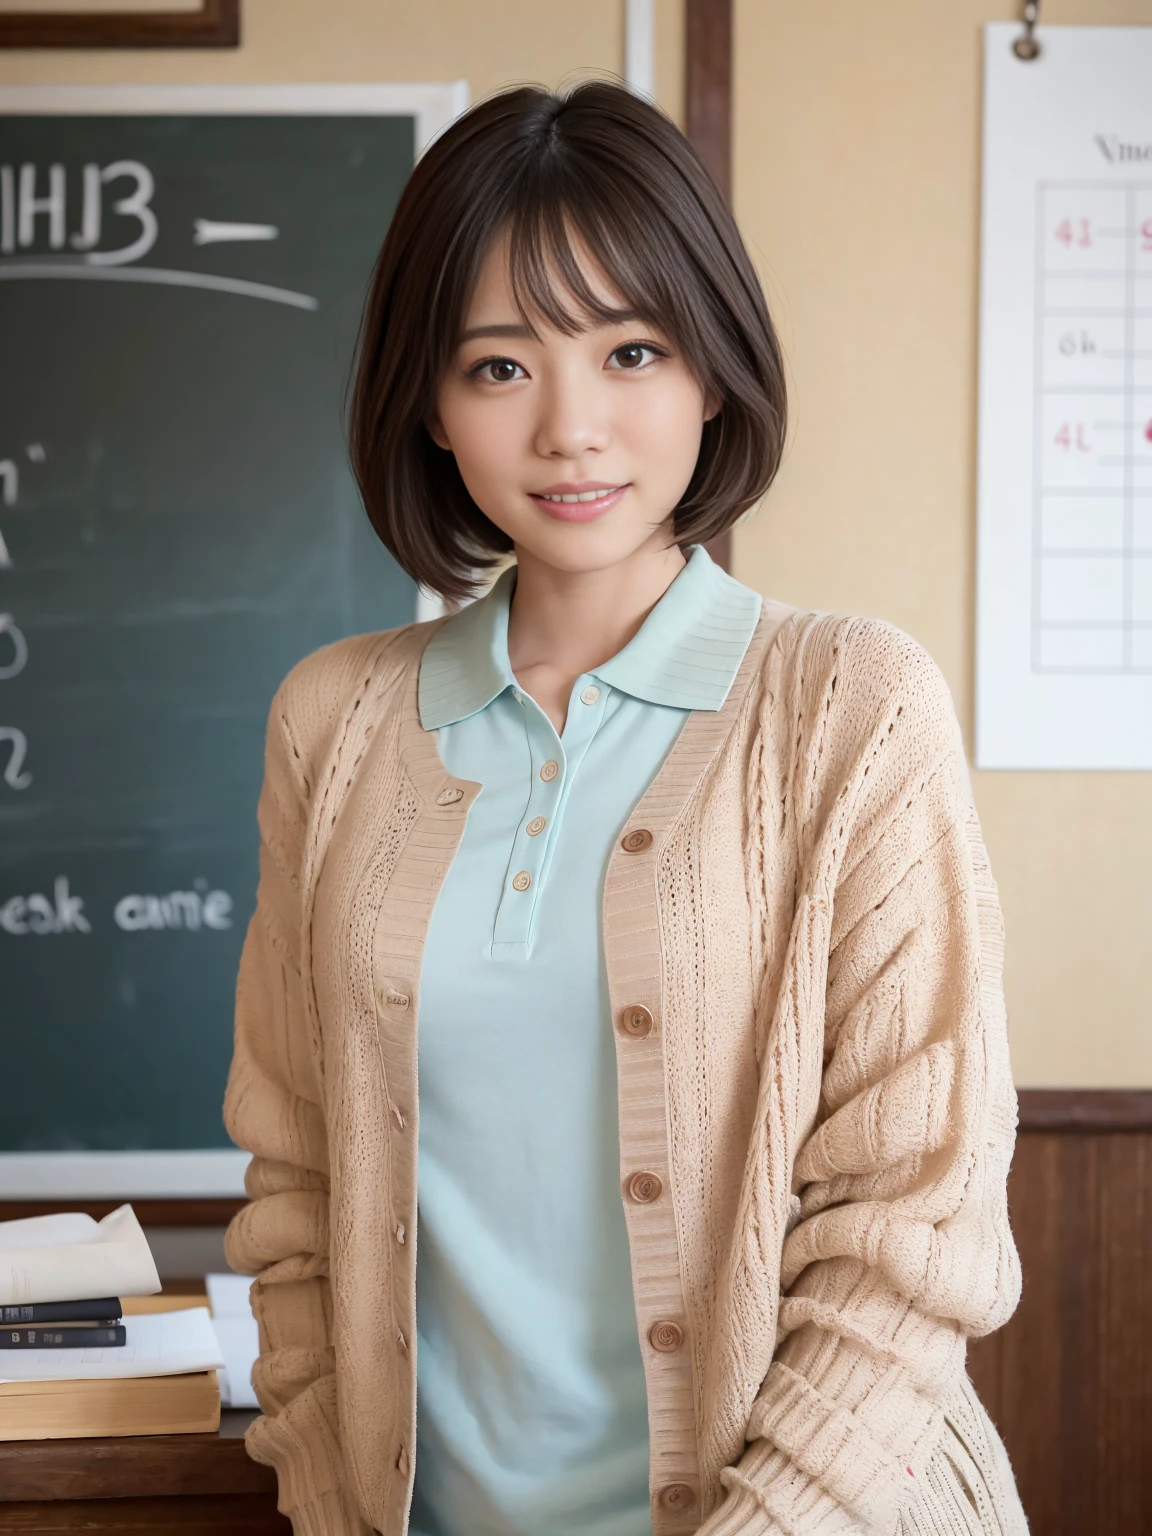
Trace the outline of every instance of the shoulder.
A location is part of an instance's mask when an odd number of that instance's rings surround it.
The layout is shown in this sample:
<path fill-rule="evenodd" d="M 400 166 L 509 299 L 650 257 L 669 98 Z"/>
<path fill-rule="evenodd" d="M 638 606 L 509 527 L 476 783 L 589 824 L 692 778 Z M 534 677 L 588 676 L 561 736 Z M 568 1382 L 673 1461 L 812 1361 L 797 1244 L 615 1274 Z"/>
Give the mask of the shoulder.
<path fill-rule="evenodd" d="M 442 621 L 433 620 L 404 625 L 391 630 L 347 637 L 314 651 L 297 662 L 278 687 L 271 706 L 268 725 L 269 752 L 281 742 L 299 764 L 306 779 L 312 779 L 311 771 L 325 756 L 344 720 L 368 701 L 393 697 L 418 663 L 428 639 Z"/>
<path fill-rule="evenodd" d="M 809 814 L 827 813 L 845 794 L 857 815 L 888 814 L 908 799 L 909 790 L 936 778 L 939 771 L 964 797 L 968 779 L 963 743 L 950 690 L 941 669 L 923 645 L 892 624 L 877 619 L 791 609 L 784 613 L 762 659 L 761 730 L 775 742 L 775 755 L 798 808 Z"/>
<path fill-rule="evenodd" d="M 922 644 L 891 623 L 873 618 L 803 610 L 765 602 L 765 615 L 776 627 L 761 664 L 766 676 L 771 676 L 778 697 L 782 686 L 805 717 L 834 716 L 840 728 L 869 735 L 879 726 L 899 721 L 903 730 L 915 722 L 921 729 L 943 722 L 951 732 L 956 719 L 952 696 L 940 667 Z"/>

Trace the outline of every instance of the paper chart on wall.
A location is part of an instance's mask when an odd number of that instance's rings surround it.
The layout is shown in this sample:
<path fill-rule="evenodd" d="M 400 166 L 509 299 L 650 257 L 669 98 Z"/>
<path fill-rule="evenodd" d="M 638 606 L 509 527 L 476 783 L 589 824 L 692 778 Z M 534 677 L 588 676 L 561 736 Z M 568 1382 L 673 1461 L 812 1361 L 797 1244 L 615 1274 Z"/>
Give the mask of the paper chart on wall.
<path fill-rule="evenodd" d="M 980 360 L 977 599 L 977 764 L 980 768 L 1152 769 L 1152 91 L 1152 28 L 1078 27 L 1040 29 L 1041 57 L 1025 63 L 1011 51 L 1021 25 L 1012 22 L 986 28 Z"/>

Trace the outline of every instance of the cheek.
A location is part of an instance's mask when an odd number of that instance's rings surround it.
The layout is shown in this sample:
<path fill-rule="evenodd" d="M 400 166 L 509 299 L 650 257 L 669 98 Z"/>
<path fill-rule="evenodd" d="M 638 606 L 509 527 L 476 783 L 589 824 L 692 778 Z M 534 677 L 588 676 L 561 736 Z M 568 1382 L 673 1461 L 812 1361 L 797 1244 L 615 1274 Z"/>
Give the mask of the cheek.
<path fill-rule="evenodd" d="M 521 435 L 517 411 L 507 409 L 508 401 L 499 402 L 503 409 L 492 409 L 494 403 L 462 390 L 444 392 L 440 404 L 440 420 L 461 473 L 467 484 L 488 483 L 507 474 L 513 450 Z"/>
<path fill-rule="evenodd" d="M 698 456 L 704 417 L 703 395 L 691 380 L 671 380 L 651 389 L 636 389 L 634 398 L 628 402 L 620 432 L 629 438 L 634 448 L 641 453 L 659 480 L 689 478 Z"/>

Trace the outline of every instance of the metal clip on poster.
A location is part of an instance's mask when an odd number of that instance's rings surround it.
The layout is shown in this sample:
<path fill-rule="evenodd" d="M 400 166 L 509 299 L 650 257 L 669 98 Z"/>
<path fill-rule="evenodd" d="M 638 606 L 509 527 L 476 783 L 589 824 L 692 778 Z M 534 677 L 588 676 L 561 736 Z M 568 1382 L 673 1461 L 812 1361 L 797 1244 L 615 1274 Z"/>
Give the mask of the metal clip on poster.
<path fill-rule="evenodd" d="M 1017 58 L 1027 62 L 1035 61 L 1041 54 L 1041 46 L 1035 36 L 1035 31 L 1039 18 L 1040 0 L 1026 0 L 1024 7 L 1024 33 L 1013 42 L 1013 51 Z"/>

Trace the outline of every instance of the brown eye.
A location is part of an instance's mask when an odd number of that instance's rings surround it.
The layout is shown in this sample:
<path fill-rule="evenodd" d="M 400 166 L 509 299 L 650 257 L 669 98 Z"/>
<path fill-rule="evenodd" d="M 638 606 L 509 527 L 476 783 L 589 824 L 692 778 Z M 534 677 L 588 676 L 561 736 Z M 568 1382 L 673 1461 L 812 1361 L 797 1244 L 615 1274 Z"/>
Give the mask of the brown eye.
<path fill-rule="evenodd" d="M 669 354 L 653 343 L 635 341 L 623 344 L 611 353 L 607 366 L 612 370 L 640 371 L 650 366 L 652 362 Z"/>
<path fill-rule="evenodd" d="M 494 382 L 510 382 L 516 379 L 521 372 L 520 365 L 510 359 L 502 358 L 488 360 L 481 365 L 477 371 L 483 376 Z"/>

